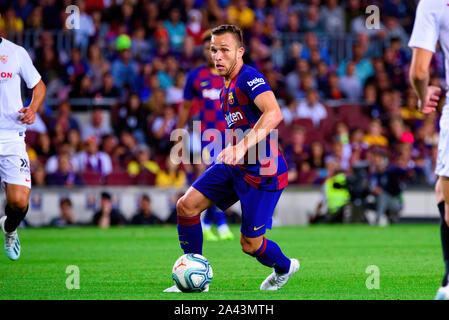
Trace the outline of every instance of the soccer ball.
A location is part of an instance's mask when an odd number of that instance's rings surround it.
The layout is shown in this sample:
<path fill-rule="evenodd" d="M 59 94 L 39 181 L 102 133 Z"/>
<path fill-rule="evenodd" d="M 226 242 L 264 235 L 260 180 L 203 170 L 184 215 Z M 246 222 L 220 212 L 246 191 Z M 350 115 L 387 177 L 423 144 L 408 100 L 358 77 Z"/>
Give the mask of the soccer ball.
<path fill-rule="evenodd" d="M 207 289 L 212 279 L 213 275 L 212 267 L 209 262 L 204 256 L 197 254 L 193 254 L 185 254 L 178 259 L 175 263 L 172 270 L 172 277 L 177 287 L 183 292 L 201 292 Z"/>

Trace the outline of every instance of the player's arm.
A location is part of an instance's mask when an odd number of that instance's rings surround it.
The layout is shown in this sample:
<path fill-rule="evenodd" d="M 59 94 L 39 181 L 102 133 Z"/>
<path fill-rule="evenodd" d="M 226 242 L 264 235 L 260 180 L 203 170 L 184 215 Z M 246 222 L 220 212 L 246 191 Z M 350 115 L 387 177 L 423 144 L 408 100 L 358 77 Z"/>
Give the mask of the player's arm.
<path fill-rule="evenodd" d="M 438 105 L 438 102 L 440 98 L 441 88 L 434 86 L 428 86 L 430 76 L 428 71 L 433 54 L 433 52 L 420 48 L 413 48 L 412 60 L 409 75 L 411 84 L 419 99 L 418 106 L 421 112 L 425 113 L 429 113 L 435 110 Z"/>
<path fill-rule="evenodd" d="M 438 104 L 439 96 L 441 89 L 436 87 L 428 86 L 429 82 L 429 68 L 432 56 L 435 51 L 439 36 L 440 22 L 441 16 L 446 6 L 445 1 L 437 0 L 419 1 L 416 11 L 413 29 L 408 46 L 412 48 L 413 52 L 409 76 L 411 84 L 419 99 L 418 106 L 421 112 L 426 113 L 434 111 Z"/>
<path fill-rule="evenodd" d="M 237 145 L 228 147 L 221 152 L 217 158 L 217 161 L 221 161 L 226 164 L 233 165 L 237 164 L 244 156 L 249 149 L 257 144 L 265 138 L 271 131 L 277 127 L 279 123 L 283 120 L 283 116 L 274 94 L 271 90 L 259 94 L 253 101 L 263 114 L 261 116 L 255 125 L 245 137 Z"/>
<path fill-rule="evenodd" d="M 46 87 L 42 80 L 41 80 L 33 87 L 32 99 L 28 107 L 26 109 L 25 107 L 19 110 L 19 113 L 22 113 L 23 115 L 20 121 L 26 124 L 30 124 L 34 123 L 35 119 L 35 115 L 38 109 L 43 102 L 45 95 L 46 91 Z"/>

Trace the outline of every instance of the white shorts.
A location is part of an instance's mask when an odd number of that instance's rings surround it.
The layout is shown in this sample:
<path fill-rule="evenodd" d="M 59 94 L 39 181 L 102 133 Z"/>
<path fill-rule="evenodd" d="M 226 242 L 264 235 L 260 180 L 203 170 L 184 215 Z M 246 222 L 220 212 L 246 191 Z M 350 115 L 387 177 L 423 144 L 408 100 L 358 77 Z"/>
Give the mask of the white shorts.
<path fill-rule="evenodd" d="M 449 177 L 449 120 L 447 114 L 443 114 L 440 119 L 440 130 L 438 144 L 437 164 L 436 165 L 435 174 L 439 176 Z"/>
<path fill-rule="evenodd" d="M 28 155 L 26 151 L 26 145 L 23 137 L 19 137 L 14 139 L 6 141 L 0 141 L 0 174 L 1 188 L 4 189 L 5 183 L 25 186 L 31 189 L 31 175 Z"/>

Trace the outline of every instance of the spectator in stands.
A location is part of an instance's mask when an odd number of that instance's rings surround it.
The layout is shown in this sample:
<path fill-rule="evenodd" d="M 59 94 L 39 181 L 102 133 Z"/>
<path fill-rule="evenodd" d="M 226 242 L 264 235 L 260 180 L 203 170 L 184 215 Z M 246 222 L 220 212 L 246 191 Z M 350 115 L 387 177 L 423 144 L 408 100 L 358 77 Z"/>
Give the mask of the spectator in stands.
<path fill-rule="evenodd" d="M 202 44 L 202 33 L 204 32 L 204 28 L 202 26 L 202 14 L 200 10 L 194 9 L 188 12 L 188 19 L 186 27 L 186 36 L 192 38 L 194 42 L 195 45 L 198 46 Z"/>
<path fill-rule="evenodd" d="M 383 128 L 382 125 L 381 121 L 377 119 L 372 119 L 369 126 L 368 132 L 364 137 L 364 142 L 369 146 L 374 146 L 387 147 L 388 145 L 388 140 L 382 133 Z"/>
<path fill-rule="evenodd" d="M 51 143 L 50 137 L 48 133 L 40 133 L 37 138 L 36 144 L 34 148 L 38 157 L 42 163 L 46 162 L 48 158 L 55 154 L 55 151 L 52 144 Z"/>
<path fill-rule="evenodd" d="M 289 169 L 288 173 L 288 177 L 289 181 L 296 181 L 297 179 L 298 171 L 302 170 L 301 166 L 303 162 L 308 156 L 308 152 L 307 148 L 305 144 L 306 138 L 306 131 L 303 127 L 299 126 L 294 126 L 292 129 L 291 143 L 287 147 L 284 153 Z"/>
<path fill-rule="evenodd" d="M 172 143 L 170 140 L 170 135 L 172 131 L 176 128 L 176 117 L 175 112 L 173 107 L 167 106 L 163 111 L 162 115 L 157 117 L 154 121 L 151 128 L 153 137 L 156 139 L 156 146 L 158 150 L 163 153 L 167 153 L 171 150 Z"/>
<path fill-rule="evenodd" d="M 68 77 L 68 81 L 71 86 L 76 86 L 78 81 L 79 83 L 82 77 L 89 72 L 89 66 L 86 60 L 82 58 L 82 54 L 81 50 L 77 47 L 73 47 L 70 52 L 70 59 L 65 68 L 67 77 Z"/>
<path fill-rule="evenodd" d="M 124 131 L 128 131 L 132 133 L 136 138 L 139 143 L 145 143 L 146 139 L 146 133 L 147 115 L 146 111 L 141 102 L 140 98 L 138 94 L 131 94 L 128 99 L 127 103 L 121 107 L 118 111 L 118 120 L 117 127 L 115 128 L 118 133 Z"/>
<path fill-rule="evenodd" d="M 46 185 L 46 175 L 44 166 L 40 163 L 38 163 L 34 168 L 32 171 L 32 177 L 31 179 L 33 188 L 34 187 L 41 187 Z"/>
<path fill-rule="evenodd" d="M 178 106 L 183 102 L 183 91 L 185 80 L 185 74 L 182 72 L 178 72 L 175 77 L 174 85 L 168 88 L 166 92 L 166 103 L 169 104 L 174 105 L 178 110 Z"/>
<path fill-rule="evenodd" d="M 402 201 L 402 194 L 407 178 L 407 170 L 397 166 L 388 166 L 388 159 L 385 153 L 382 149 L 377 149 L 373 152 L 372 167 L 370 177 L 370 189 L 372 194 L 376 196 L 376 224 L 384 224 L 389 223 L 381 221 L 381 217 L 385 217 L 388 216 L 390 222 L 399 222 L 399 214 L 403 206 Z"/>
<path fill-rule="evenodd" d="M 74 30 L 74 40 L 75 46 L 80 47 L 84 55 L 86 54 L 89 43 L 89 38 L 95 35 L 95 29 L 92 17 L 86 11 L 86 7 L 85 2 L 86 1 L 82 0 L 77 2 L 77 5 L 79 9 L 79 26 Z"/>
<path fill-rule="evenodd" d="M 151 160 L 151 153 L 150 149 L 147 145 L 143 144 L 138 146 L 136 155 L 134 160 L 133 160 L 128 163 L 127 170 L 128 174 L 133 177 L 144 171 L 156 175 L 160 169 L 157 162 Z"/>
<path fill-rule="evenodd" d="M 110 71 L 110 64 L 103 56 L 100 48 L 97 43 L 93 43 L 89 46 L 88 53 L 88 63 L 90 72 L 91 82 L 91 89 L 93 92 L 97 92 L 102 89 L 103 83 L 103 79 L 104 75 Z"/>
<path fill-rule="evenodd" d="M 7 7 L 4 13 L 0 18 L 0 30 L 4 30 L 7 32 L 16 32 L 21 33 L 24 29 L 24 24 L 23 20 L 19 17 L 16 16 L 16 13 L 13 7 Z"/>
<path fill-rule="evenodd" d="M 139 208 L 137 212 L 133 217 L 131 221 L 131 224 L 136 225 L 159 225 L 163 223 L 163 221 L 153 214 L 151 206 L 151 200 L 149 196 L 145 194 L 140 197 L 139 206 Z"/>
<path fill-rule="evenodd" d="M 165 169 L 161 169 L 157 174 L 156 179 L 156 186 L 162 188 L 168 188 L 172 187 L 177 188 L 183 188 L 186 184 L 186 177 L 185 172 L 180 169 L 179 166 L 171 161 L 170 156 L 166 156 Z"/>
<path fill-rule="evenodd" d="M 42 24 L 43 20 L 42 13 L 42 6 L 38 6 L 34 7 L 31 13 L 26 21 L 26 28 L 29 29 L 38 30 L 42 30 Z"/>
<path fill-rule="evenodd" d="M 350 161 L 351 153 L 345 152 L 344 145 L 337 137 L 332 143 L 332 147 L 331 152 L 325 157 L 327 158 L 331 158 L 335 160 L 337 162 L 339 170 L 341 170 L 345 172 L 349 170 L 350 168 Z M 349 152 L 351 151 L 349 148 Z"/>
<path fill-rule="evenodd" d="M 112 134 L 112 129 L 109 124 L 105 121 L 103 115 L 103 111 L 99 108 L 95 108 L 91 113 L 91 119 L 90 123 L 81 126 L 81 134 L 83 141 L 91 137 L 94 137 L 97 143 L 101 143 L 101 137 L 108 134 Z"/>
<path fill-rule="evenodd" d="M 419 120 L 423 120 L 426 116 L 422 113 L 416 108 L 417 104 L 417 96 L 412 91 L 408 90 L 406 92 L 405 102 L 403 106 L 401 108 L 401 116 L 407 123 L 411 123 L 416 125 Z"/>
<path fill-rule="evenodd" d="M 300 85 L 301 77 L 309 72 L 310 70 L 309 64 L 308 64 L 307 60 L 300 58 L 298 58 L 294 60 L 295 65 L 295 69 L 287 74 L 285 80 L 288 92 L 291 96 L 296 98 L 301 86 Z"/>
<path fill-rule="evenodd" d="M 82 179 L 80 175 L 74 171 L 68 154 L 62 154 L 58 156 L 58 166 L 57 170 L 53 173 L 47 175 L 47 185 L 59 186 L 63 186 L 67 188 L 76 186 L 80 186 L 84 184 Z"/>
<path fill-rule="evenodd" d="M 118 146 L 113 150 L 112 158 L 116 160 L 117 158 L 122 168 L 126 168 L 127 164 L 132 160 L 133 160 L 137 152 L 138 145 L 135 137 L 131 133 L 127 131 L 123 131 L 120 135 L 119 142 Z"/>
<path fill-rule="evenodd" d="M 78 163 L 74 155 L 71 154 L 71 147 L 69 143 L 67 142 L 62 142 L 57 148 L 57 154 L 53 154 L 50 158 L 49 157 L 45 164 L 45 170 L 47 174 L 51 174 L 56 172 L 58 169 L 59 157 L 63 155 L 65 155 L 69 157 L 71 165 L 71 167 L 74 171 L 78 171 Z"/>
<path fill-rule="evenodd" d="M 102 192 L 101 195 L 100 205 L 100 209 L 94 214 L 93 219 L 93 224 L 101 228 L 106 229 L 112 226 L 123 225 L 127 224 L 127 220 L 119 210 L 113 207 L 112 198 L 109 192 Z"/>
<path fill-rule="evenodd" d="M 319 102 L 318 97 L 318 93 L 316 89 L 309 89 L 306 94 L 306 99 L 302 100 L 299 104 L 298 103 L 296 116 L 299 118 L 306 118 L 311 119 L 316 128 L 319 126 L 321 120 L 327 118 L 327 112 L 325 107 Z"/>
<path fill-rule="evenodd" d="M 30 1 L 26 0 L 17 0 L 13 5 L 13 7 L 15 11 L 18 18 L 22 19 L 22 21 L 26 21 L 26 20 L 31 13 L 34 5 Z"/>
<path fill-rule="evenodd" d="M 310 31 L 305 34 L 305 44 L 302 48 L 301 52 L 300 57 L 307 60 L 308 61 L 310 61 L 313 49 L 314 50 L 318 50 L 321 60 L 325 61 L 327 65 L 331 64 L 329 53 L 327 49 L 324 45 L 319 45 L 317 36 L 314 32 Z"/>
<path fill-rule="evenodd" d="M 111 159 L 108 154 L 99 150 L 99 146 L 97 143 L 95 138 L 91 137 L 85 141 L 85 149 L 77 154 L 76 157 L 77 166 L 80 172 L 94 172 L 98 173 L 103 176 L 109 175 L 112 171 L 112 164 Z"/>
<path fill-rule="evenodd" d="M 62 130 L 63 130 L 65 135 L 66 135 L 69 129 L 74 129 L 79 130 L 80 127 L 78 121 L 72 115 L 72 110 L 70 102 L 67 100 L 63 100 L 65 101 L 60 102 L 56 116 L 50 120 L 49 130 L 54 130 L 56 123 L 57 123 L 62 126 Z"/>
<path fill-rule="evenodd" d="M 328 99 L 336 100 L 345 99 L 346 95 L 342 91 L 340 88 L 339 78 L 337 74 L 333 72 L 329 74 L 328 78 L 328 82 L 326 90 L 324 94 L 325 98 Z"/>
<path fill-rule="evenodd" d="M 355 75 L 355 62 L 350 61 L 347 66 L 346 74 L 339 78 L 339 87 L 344 95 L 346 96 L 349 101 L 353 102 L 357 102 L 361 100 L 362 94 L 362 87 L 359 79 Z"/>
<path fill-rule="evenodd" d="M 351 165 L 352 165 L 358 161 L 366 158 L 366 152 L 368 149 L 368 144 L 364 142 L 364 133 L 363 129 L 359 128 L 356 128 L 351 131 L 350 139 L 351 153 L 351 159 L 350 161 Z"/>
<path fill-rule="evenodd" d="M 324 30 L 323 22 L 320 18 L 320 11 L 318 6 L 316 5 L 310 4 L 307 9 L 303 25 L 304 25 L 304 29 L 307 31 L 312 31 L 316 33 L 322 33 Z"/>
<path fill-rule="evenodd" d="M 72 128 L 74 129 L 69 129 L 67 133 L 67 141 L 70 145 L 71 149 L 70 153 L 72 156 L 79 152 L 83 150 L 83 145 L 80 133 L 78 129 Z"/>
<path fill-rule="evenodd" d="M 342 7 L 338 5 L 338 0 L 327 0 L 325 6 L 321 8 L 320 16 L 323 22 L 323 30 L 326 35 L 341 35 L 345 33 L 345 12 Z"/>
<path fill-rule="evenodd" d="M 355 65 L 355 75 L 359 80 L 362 85 L 364 85 L 367 78 L 374 74 L 374 70 L 372 65 L 370 61 L 364 57 L 366 52 L 364 46 L 360 42 L 356 42 L 353 46 L 352 51 L 353 51 L 352 56 L 352 61 Z M 338 72 L 337 72 L 339 76 L 343 76 L 347 71 L 347 65 L 350 61 L 348 59 L 341 62 L 338 67 Z"/>
<path fill-rule="evenodd" d="M 237 24 L 243 29 L 247 29 L 251 28 L 255 20 L 255 16 L 254 12 L 248 4 L 248 0 L 237 0 L 228 7 L 227 12 L 228 23 L 233 24 Z"/>
<path fill-rule="evenodd" d="M 72 208 L 72 203 L 70 199 L 68 198 L 62 198 L 59 203 L 60 209 L 60 214 L 59 216 L 52 219 L 50 223 L 50 226 L 57 227 L 62 227 L 69 226 L 77 224 L 76 223 Z"/>
<path fill-rule="evenodd" d="M 169 13 L 169 19 L 164 21 L 163 24 L 164 27 L 167 31 L 169 35 L 170 39 L 170 43 L 171 47 L 174 51 L 178 52 L 182 49 L 182 44 L 186 35 L 186 30 L 184 22 L 181 21 L 181 17 L 179 8 L 173 7 Z"/>
<path fill-rule="evenodd" d="M 137 90 L 136 78 L 137 80 L 138 67 L 136 63 L 133 59 L 131 53 L 130 46 L 131 48 L 131 43 L 129 40 L 129 45 L 122 47 L 118 46 L 117 50 L 118 52 L 119 58 L 113 61 L 111 67 L 111 73 L 117 86 L 118 87 L 124 89 L 125 85 L 129 87 L 133 91 Z"/>
<path fill-rule="evenodd" d="M 303 167 L 303 168 L 318 169 L 324 169 L 325 165 L 325 155 L 323 142 L 316 140 L 317 141 L 313 141 L 310 145 L 310 151 L 307 157 L 304 162 Z"/>
<path fill-rule="evenodd" d="M 120 89 L 116 86 L 115 87 L 114 79 L 113 75 L 109 72 L 107 72 L 103 75 L 102 80 L 101 88 L 94 93 L 95 98 L 119 98 L 121 95 Z"/>

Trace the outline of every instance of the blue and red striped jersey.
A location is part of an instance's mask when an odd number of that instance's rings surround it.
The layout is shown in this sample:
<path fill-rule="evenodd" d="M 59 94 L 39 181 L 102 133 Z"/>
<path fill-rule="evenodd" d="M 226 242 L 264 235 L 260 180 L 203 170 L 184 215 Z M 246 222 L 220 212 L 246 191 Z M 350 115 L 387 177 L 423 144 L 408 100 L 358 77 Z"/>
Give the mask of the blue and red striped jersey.
<path fill-rule="evenodd" d="M 233 78 L 229 84 L 223 88 L 220 94 L 220 99 L 224 116 L 228 127 L 235 135 L 237 130 L 244 136 L 253 128 L 261 116 L 263 114 L 254 102 L 258 95 L 271 89 L 263 75 L 251 66 L 243 65 L 237 76 Z M 244 172 L 243 179 L 252 186 L 261 190 L 272 191 L 283 189 L 288 183 L 287 175 L 288 167 L 285 159 L 278 145 L 278 141 L 272 135 L 268 135 L 267 138 L 248 151 L 242 164 L 236 166 Z M 226 137 L 227 142 L 235 142 Z M 260 154 L 258 154 L 261 147 Z"/>
<path fill-rule="evenodd" d="M 195 120 L 201 120 L 201 130 L 202 132 L 207 129 L 217 129 L 221 132 L 224 132 L 226 128 L 226 123 L 221 110 L 220 99 L 220 91 L 224 85 L 224 81 L 222 77 L 215 74 L 204 64 L 192 70 L 187 74 L 186 81 L 184 88 L 184 100 L 192 101 L 191 113 L 190 116 Z"/>

